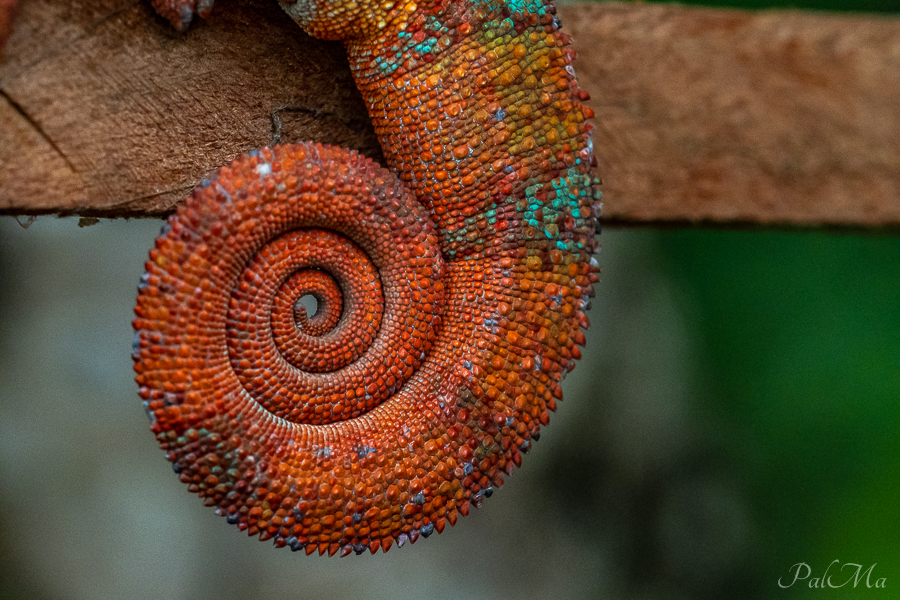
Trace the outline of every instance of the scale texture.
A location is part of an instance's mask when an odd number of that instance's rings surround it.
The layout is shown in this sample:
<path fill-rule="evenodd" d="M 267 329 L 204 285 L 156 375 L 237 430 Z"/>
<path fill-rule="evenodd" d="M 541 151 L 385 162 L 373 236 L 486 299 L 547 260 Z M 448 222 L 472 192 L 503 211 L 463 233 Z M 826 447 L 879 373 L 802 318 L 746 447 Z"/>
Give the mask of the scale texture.
<path fill-rule="evenodd" d="M 598 269 L 593 258 L 600 193 L 594 174 L 587 95 L 578 88 L 571 65 L 572 52 L 551 4 L 542 1 L 478 0 L 411 2 L 300 2 L 281 5 L 309 34 L 344 41 L 357 85 L 365 99 L 391 171 L 351 151 L 312 144 L 287 145 L 249 153 L 207 179 L 169 221 L 152 249 L 140 287 L 134 322 L 136 379 L 156 436 L 183 482 L 241 530 L 309 554 L 378 552 L 438 532 L 482 503 L 520 462 L 563 395 L 559 383 L 579 358 Z M 207 15 L 212 3 L 156 0 L 153 6 L 179 30 L 189 26 L 194 14 Z M 296 303 L 304 296 L 316 297 L 319 306 L 311 316 Z"/>

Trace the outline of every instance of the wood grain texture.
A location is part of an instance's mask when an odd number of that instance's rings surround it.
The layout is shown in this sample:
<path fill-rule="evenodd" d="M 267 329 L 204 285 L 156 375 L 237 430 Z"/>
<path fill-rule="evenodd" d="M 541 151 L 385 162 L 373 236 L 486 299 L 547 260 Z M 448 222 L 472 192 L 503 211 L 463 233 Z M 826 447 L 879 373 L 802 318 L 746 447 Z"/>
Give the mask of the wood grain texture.
<path fill-rule="evenodd" d="M 580 53 L 575 68 L 596 112 L 595 146 L 604 180 L 604 220 L 609 223 L 691 223 L 874 227 L 900 227 L 900 19 L 787 12 L 746 12 L 663 5 L 607 4 L 560 6 L 560 14 Z M 52 213 L 128 217 L 162 215 L 171 210 L 204 175 L 248 149 L 278 141 L 312 140 L 352 147 L 378 159 L 379 150 L 339 45 L 309 39 L 269 0 L 218 0 L 213 16 L 179 37 L 153 15 L 148 4 L 134 0 L 86 0 L 63 4 L 52 0 L 22 0 L 0 75 L 0 214 Z"/>
<path fill-rule="evenodd" d="M 282 140 L 312 139 L 377 153 L 377 143 L 339 44 L 316 41 L 301 32 L 272 2 L 220 1 L 216 15 L 180 37 L 155 15 L 148 4 L 131 0 L 88 0 L 69 4 L 46 0 L 26 0 L 21 6 L 0 78 L 0 213 L 56 213 L 107 216 L 160 215 L 172 209 L 202 177 L 248 149 L 273 143 L 279 121 Z"/>
<path fill-rule="evenodd" d="M 790 12 L 746 12 L 689 8 L 671 5 L 605 5 L 578 6 L 561 13 L 581 55 L 575 66 L 580 81 L 591 94 L 597 114 L 595 140 L 607 196 L 604 209 L 606 218 L 636 222 L 695 222 L 822 225 L 876 227 L 900 224 L 900 20 Z"/>
<path fill-rule="evenodd" d="M 11 31 L 16 5 L 16 0 L 0 0 L 0 56 L 2 56 L 2 52 L 6 41 Z"/>

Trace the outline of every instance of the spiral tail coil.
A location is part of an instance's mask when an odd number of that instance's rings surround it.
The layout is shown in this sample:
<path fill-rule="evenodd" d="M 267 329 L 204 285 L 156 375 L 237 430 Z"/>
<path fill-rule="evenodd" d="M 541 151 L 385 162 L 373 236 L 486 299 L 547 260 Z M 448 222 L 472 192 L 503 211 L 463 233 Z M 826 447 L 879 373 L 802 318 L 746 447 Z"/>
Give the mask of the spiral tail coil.
<path fill-rule="evenodd" d="M 593 238 L 590 190 L 578 192 L 567 211 L 578 216 L 571 224 L 583 248 L 568 254 L 542 240 L 445 263 L 428 214 L 387 170 L 351 151 L 309 144 L 276 147 L 245 155 L 204 183 L 168 222 L 150 254 L 135 310 L 135 372 L 155 435 L 184 483 L 238 528 L 292 549 L 331 554 L 383 550 L 442 530 L 492 492 L 519 461 L 562 394 L 557 383 L 577 358 L 594 268 L 588 264 Z M 312 316 L 296 306 L 308 294 L 319 301 Z"/>

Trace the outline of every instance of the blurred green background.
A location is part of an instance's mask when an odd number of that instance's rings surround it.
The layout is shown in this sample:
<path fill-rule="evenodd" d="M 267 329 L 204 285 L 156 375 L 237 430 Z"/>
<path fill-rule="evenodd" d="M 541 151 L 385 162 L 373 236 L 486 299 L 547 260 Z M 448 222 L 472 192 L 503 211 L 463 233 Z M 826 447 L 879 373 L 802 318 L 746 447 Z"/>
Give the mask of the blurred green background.
<path fill-rule="evenodd" d="M 719 442 L 749 484 L 749 495 L 761 538 L 762 557 L 770 568 L 786 569 L 797 562 L 806 562 L 820 574 L 832 560 L 878 565 L 874 571 L 891 582 L 900 574 L 900 339 L 900 239 L 896 237 L 821 233 L 675 231 L 658 234 L 660 247 L 678 287 L 690 300 L 702 354 L 702 393 L 696 395 L 697 408 L 709 412 L 721 425 Z M 900 597 L 897 587 L 871 591 L 874 597 Z M 857 591 L 827 590 L 833 597 L 861 597 Z M 813 598 L 822 590 L 796 596 Z"/>
<path fill-rule="evenodd" d="M 160 225 L 158 221 L 104 222 L 81 230 L 74 220 L 40 219 L 26 230 L 4 216 L 0 230 L 0 598 L 620 598 L 637 599 L 800 598 L 900 598 L 900 235 L 883 233 L 610 229 L 603 233 L 602 268 L 585 360 L 565 382 L 566 400 L 521 469 L 484 506 L 441 535 L 389 554 L 341 560 L 300 556 L 245 538 L 184 491 L 150 434 L 130 373 L 131 311 L 144 258 Z M 886 589 L 809 589 L 806 580 L 781 590 L 776 581 L 790 581 L 791 566 L 804 561 L 818 577 L 833 560 L 874 566 L 872 579 L 887 578 Z M 825 0 L 779 4 L 764 0 L 747 0 L 730 6 L 900 12 L 897 0 Z"/>

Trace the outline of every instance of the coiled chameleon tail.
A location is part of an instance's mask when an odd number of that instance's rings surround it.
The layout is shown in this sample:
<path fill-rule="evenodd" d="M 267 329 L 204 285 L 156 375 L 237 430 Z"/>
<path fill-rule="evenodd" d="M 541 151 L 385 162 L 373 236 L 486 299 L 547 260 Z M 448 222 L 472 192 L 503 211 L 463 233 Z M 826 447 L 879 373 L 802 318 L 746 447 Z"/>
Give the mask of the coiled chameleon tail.
<path fill-rule="evenodd" d="M 282 6 L 314 36 L 345 39 L 352 67 L 393 173 L 350 151 L 309 144 L 277 147 L 247 154 L 206 181 L 169 221 L 150 254 L 135 310 L 137 380 L 156 435 L 183 482 L 237 527 L 291 549 L 331 554 L 383 550 L 444 529 L 492 493 L 520 461 L 562 397 L 559 382 L 579 358 L 597 269 L 593 258 L 600 192 L 593 175 L 586 95 L 576 86 L 568 44 L 551 5 L 541 2 L 433 1 L 427 3 L 299 2 Z M 154 5 L 179 27 L 187 26 L 194 11 L 207 12 L 210 4 L 160 0 Z M 302 296 L 315 296 L 319 308 L 310 316 L 295 306 Z"/>

